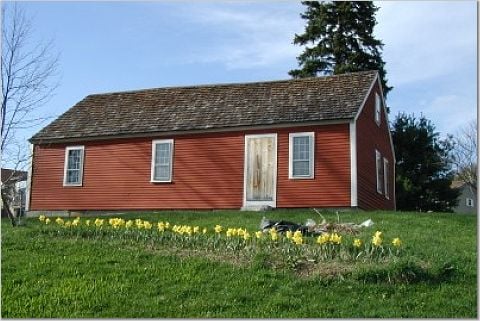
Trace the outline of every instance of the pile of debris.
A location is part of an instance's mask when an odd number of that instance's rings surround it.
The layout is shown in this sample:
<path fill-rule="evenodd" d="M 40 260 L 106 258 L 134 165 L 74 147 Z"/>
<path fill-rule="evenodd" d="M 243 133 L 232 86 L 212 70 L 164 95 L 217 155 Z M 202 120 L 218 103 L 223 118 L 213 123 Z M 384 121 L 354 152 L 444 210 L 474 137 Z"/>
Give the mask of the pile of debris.
<path fill-rule="evenodd" d="M 313 219 L 309 219 L 303 224 L 298 224 L 293 222 L 281 220 L 279 221 L 270 220 L 263 217 L 260 224 L 260 229 L 265 232 L 266 232 L 273 228 L 279 232 L 284 233 L 288 231 L 300 231 L 303 235 L 314 236 L 320 235 L 324 233 L 330 233 L 335 232 L 339 233 L 356 235 L 363 227 L 369 227 L 373 225 L 373 221 L 369 219 L 359 224 L 351 223 L 339 223 L 339 218 L 337 223 L 328 223 L 321 213 L 315 209 L 314 209 L 322 218 L 322 223 L 316 223 Z M 338 217 L 338 211 L 336 216 Z"/>

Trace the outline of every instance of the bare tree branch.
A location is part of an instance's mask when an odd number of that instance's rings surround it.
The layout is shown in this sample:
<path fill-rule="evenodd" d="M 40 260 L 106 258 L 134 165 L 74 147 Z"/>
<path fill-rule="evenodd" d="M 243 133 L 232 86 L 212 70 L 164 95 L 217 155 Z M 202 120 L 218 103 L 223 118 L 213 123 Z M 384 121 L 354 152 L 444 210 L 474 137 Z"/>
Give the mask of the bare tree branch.
<path fill-rule="evenodd" d="M 29 39 L 33 29 L 23 10 L 16 3 L 8 6 L 2 5 L 2 46 L 1 67 L 2 99 L 1 110 L 2 114 L 1 133 L 2 137 L 1 148 L 4 148 L 9 136 L 15 136 L 16 126 L 22 122 L 33 111 L 45 104 L 52 96 L 59 83 L 54 82 L 58 66 L 58 55 L 52 55 L 53 46 L 51 41 L 44 44 L 40 43 L 34 45 L 30 44 Z"/>
<path fill-rule="evenodd" d="M 477 120 L 472 120 L 460 129 L 454 139 L 455 146 L 454 149 L 454 160 L 458 178 L 464 182 L 469 184 L 476 189 L 477 186 L 477 166 L 478 162 L 477 158 L 478 154 L 477 143 Z"/>
<path fill-rule="evenodd" d="M 31 20 L 18 3 L 7 3 L 3 2 L 1 11 L 2 19 L 1 29 L 2 33 L 2 47 L 0 67 L 1 71 L 1 87 L 2 91 L 1 100 L 1 141 L 0 146 L 2 153 L 2 163 L 12 164 L 15 170 L 26 167 L 31 156 L 25 141 L 21 141 L 17 136 L 17 130 L 23 129 L 39 125 L 52 116 L 37 116 L 34 112 L 49 101 L 58 86 L 57 73 L 59 58 L 54 50 L 52 41 L 44 43 L 32 43 L 31 38 L 33 31 Z M 7 208 L 11 196 L 5 191 L 9 189 L 2 184 L 2 201 Z M 12 224 L 16 226 L 16 220 L 12 218 Z"/>

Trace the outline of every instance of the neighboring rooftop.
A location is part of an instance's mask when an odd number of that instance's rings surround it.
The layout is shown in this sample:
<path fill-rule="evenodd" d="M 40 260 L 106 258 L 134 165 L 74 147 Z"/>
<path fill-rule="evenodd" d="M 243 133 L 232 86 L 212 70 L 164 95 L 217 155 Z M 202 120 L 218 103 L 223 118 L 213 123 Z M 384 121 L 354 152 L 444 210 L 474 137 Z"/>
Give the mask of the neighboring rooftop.
<path fill-rule="evenodd" d="M 355 117 L 376 76 L 376 70 L 331 76 L 278 81 L 193 86 L 187 87 L 173 87 L 89 95 L 36 134 L 29 140 L 33 143 L 45 143 L 66 140 L 86 140 L 100 137 L 123 136 L 166 132 L 229 128 L 278 124 L 299 124 L 313 121 L 351 119 Z"/>
<path fill-rule="evenodd" d="M 14 183 L 22 181 L 26 181 L 28 173 L 25 171 L 20 171 L 18 170 L 1 168 L 1 182 L 4 184 Z"/>

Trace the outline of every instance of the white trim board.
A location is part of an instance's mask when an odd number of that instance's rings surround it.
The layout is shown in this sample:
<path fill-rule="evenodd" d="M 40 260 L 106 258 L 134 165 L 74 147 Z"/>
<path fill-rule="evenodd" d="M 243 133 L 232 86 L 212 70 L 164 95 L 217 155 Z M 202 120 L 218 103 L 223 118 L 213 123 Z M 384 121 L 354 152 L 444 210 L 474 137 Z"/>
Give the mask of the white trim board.
<path fill-rule="evenodd" d="M 78 146 L 67 146 L 65 149 L 64 168 L 63 183 L 63 187 L 82 187 L 83 185 L 84 164 L 85 156 L 85 146 L 81 145 L 76 145 Z M 80 181 L 77 183 L 67 183 L 66 181 L 67 177 L 68 155 L 70 150 L 82 150 L 81 157 L 80 171 L 79 175 Z"/>
<path fill-rule="evenodd" d="M 314 171 L 315 169 L 315 132 L 294 132 L 289 134 L 289 146 L 288 157 L 289 155 L 288 171 L 289 179 L 295 180 L 300 179 L 298 180 L 305 179 L 314 179 L 315 177 Z M 296 137 L 304 137 L 306 136 L 310 138 L 309 143 L 310 152 L 309 157 L 309 168 L 310 174 L 306 176 L 293 176 L 293 139 Z"/>
<path fill-rule="evenodd" d="M 31 193 L 32 181 L 33 164 L 34 150 L 34 146 L 33 144 L 29 144 L 30 152 L 30 156 L 28 170 L 27 182 L 26 191 L 25 210 L 26 212 L 30 210 Z"/>
<path fill-rule="evenodd" d="M 173 159 L 174 149 L 174 140 L 172 139 L 165 139 L 161 140 L 152 140 L 152 144 L 151 165 L 151 173 L 150 182 L 153 183 L 170 183 L 172 182 L 173 172 L 173 165 L 174 157 Z M 170 152 L 169 171 L 170 175 L 168 180 L 161 180 L 155 179 L 154 175 L 155 163 L 156 149 L 157 144 L 169 144 L 170 146 Z"/>
<path fill-rule="evenodd" d="M 358 199 L 357 166 L 357 155 L 356 132 L 356 122 L 352 121 L 349 126 L 350 134 L 350 160 L 351 178 L 350 182 L 351 192 L 351 207 L 358 207 Z"/>

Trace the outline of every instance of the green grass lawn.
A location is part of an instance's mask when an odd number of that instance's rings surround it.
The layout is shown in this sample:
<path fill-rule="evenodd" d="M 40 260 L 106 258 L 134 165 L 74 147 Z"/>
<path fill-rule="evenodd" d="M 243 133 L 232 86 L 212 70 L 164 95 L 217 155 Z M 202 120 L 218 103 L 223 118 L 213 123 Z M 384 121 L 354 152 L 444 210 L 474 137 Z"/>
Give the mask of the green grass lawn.
<path fill-rule="evenodd" d="M 359 223 L 369 218 L 376 222 L 374 226 L 363 230 L 360 235 L 368 239 L 377 229 L 388 235 L 399 236 L 404 243 L 404 254 L 399 261 L 378 264 L 342 263 L 317 263 L 311 273 L 304 274 L 293 268 L 280 268 L 270 264 L 268 255 L 263 254 L 246 261 L 216 253 L 198 252 L 118 239 L 114 237 L 85 238 L 70 236 L 56 236 L 41 232 L 45 227 L 36 219 L 28 219 L 23 227 L 12 228 L 7 220 L 2 220 L 1 315 L 6 318 L 127 318 L 131 317 L 154 318 L 180 317 L 187 318 L 325 318 L 380 317 L 477 318 L 477 269 L 476 216 L 430 213 L 349 212 L 340 214 L 340 221 Z M 212 228 L 216 224 L 257 230 L 262 216 L 272 219 L 283 219 L 301 223 L 310 218 L 320 221 L 318 214 L 308 210 L 276 211 L 260 213 L 229 211 L 199 212 L 165 212 L 154 214 L 131 214 L 124 217 L 148 219 L 153 222 L 167 220 L 174 224 L 186 224 Z M 327 212 L 323 215 L 331 222 L 337 222 L 336 214 Z"/>

